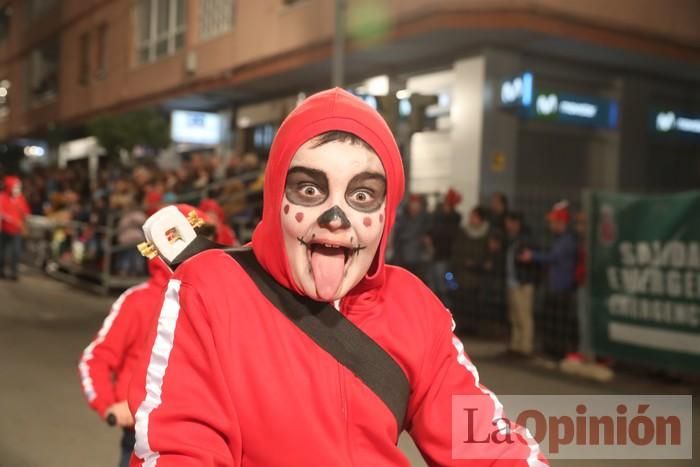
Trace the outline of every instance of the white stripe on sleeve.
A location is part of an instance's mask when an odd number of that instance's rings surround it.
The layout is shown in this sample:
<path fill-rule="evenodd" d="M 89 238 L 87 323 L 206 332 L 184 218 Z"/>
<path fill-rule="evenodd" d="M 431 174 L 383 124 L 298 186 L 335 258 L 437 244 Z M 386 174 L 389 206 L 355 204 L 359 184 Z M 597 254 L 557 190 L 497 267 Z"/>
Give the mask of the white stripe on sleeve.
<path fill-rule="evenodd" d="M 143 467 L 155 467 L 160 453 L 152 451 L 148 439 L 149 417 L 152 411 L 161 405 L 162 386 L 167 367 L 170 354 L 173 347 L 175 330 L 180 310 L 179 293 L 181 281 L 172 278 L 168 284 L 162 308 L 157 323 L 156 339 L 152 348 L 145 381 L 146 394 L 144 399 L 138 408 L 135 417 L 136 442 L 134 451 L 137 457 L 144 460 Z"/>
<path fill-rule="evenodd" d="M 457 351 L 457 357 L 458 363 L 466 369 L 473 376 L 475 387 L 482 393 L 489 396 L 494 405 L 494 413 L 492 421 L 502 434 L 507 434 L 509 429 L 514 427 L 508 425 L 503 418 L 503 406 L 500 402 L 495 394 L 480 383 L 480 377 L 476 368 L 466 355 L 464 351 L 464 347 L 459 338 L 453 335 L 452 340 L 453 345 Z M 539 456 L 540 450 L 539 445 L 527 428 L 516 425 L 513 431 L 517 434 L 521 435 L 527 442 L 530 453 L 526 460 L 528 467 L 547 467 L 547 465 L 539 460 Z"/>
<path fill-rule="evenodd" d="M 90 372 L 90 362 L 94 357 L 93 352 L 96 346 L 100 345 L 104 341 L 120 311 L 125 299 L 134 292 L 144 289 L 149 286 L 146 282 L 128 289 L 120 295 L 113 304 L 96 337 L 84 350 L 79 365 L 79 369 L 83 391 L 90 403 L 94 401 L 97 395 Z"/>

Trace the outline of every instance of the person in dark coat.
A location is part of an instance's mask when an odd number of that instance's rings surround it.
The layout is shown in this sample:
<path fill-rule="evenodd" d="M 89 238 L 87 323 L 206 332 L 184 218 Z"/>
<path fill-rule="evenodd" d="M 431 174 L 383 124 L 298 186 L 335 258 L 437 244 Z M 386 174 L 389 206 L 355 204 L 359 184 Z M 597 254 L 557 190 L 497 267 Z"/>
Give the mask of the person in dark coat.
<path fill-rule="evenodd" d="M 506 238 L 505 233 L 492 227 L 489 233 L 487 243 L 487 252 L 483 266 L 483 273 L 481 280 L 479 307 L 482 319 L 488 320 L 490 323 L 499 324 L 504 322 L 506 314 L 506 285 L 505 281 L 506 275 Z"/>
<path fill-rule="evenodd" d="M 458 329 L 462 331 L 473 331 L 476 326 L 476 318 L 479 314 L 478 307 L 479 290 L 483 268 L 488 252 L 488 244 L 489 223 L 486 219 L 487 211 L 481 207 L 476 207 L 471 210 L 468 222 L 464 229 L 460 229 L 455 240 L 452 251 L 452 269 L 458 286 L 455 296 L 454 311 L 456 315 L 455 319 Z"/>
<path fill-rule="evenodd" d="M 448 284 L 446 276 L 450 268 L 450 263 L 454 240 L 458 234 L 462 217 L 460 213 L 456 211 L 456 206 L 461 202 L 462 196 L 455 190 L 450 188 L 433 214 L 429 236 L 433 250 L 433 261 L 430 267 L 428 284 L 432 291 L 449 307 Z"/>
<path fill-rule="evenodd" d="M 426 210 L 426 201 L 424 196 L 416 193 L 410 195 L 409 200 L 401 214 L 397 217 L 393 242 L 393 263 L 408 270 L 425 282 L 427 275 L 427 267 L 430 255 L 430 242 L 428 234 L 430 230 L 430 217 Z"/>
<path fill-rule="evenodd" d="M 507 196 L 501 192 L 495 192 L 490 197 L 489 202 L 488 219 L 491 227 L 505 232 L 505 222 L 507 214 L 509 210 L 509 204 Z"/>

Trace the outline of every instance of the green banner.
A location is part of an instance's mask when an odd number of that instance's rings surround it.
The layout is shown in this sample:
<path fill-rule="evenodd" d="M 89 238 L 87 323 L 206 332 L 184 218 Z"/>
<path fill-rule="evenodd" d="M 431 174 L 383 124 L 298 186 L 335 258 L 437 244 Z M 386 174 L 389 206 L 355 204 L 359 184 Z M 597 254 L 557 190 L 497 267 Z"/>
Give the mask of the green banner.
<path fill-rule="evenodd" d="M 593 193 L 588 196 L 588 244 L 590 300 L 594 351 L 598 355 L 612 357 L 619 360 L 647 364 L 651 367 L 700 372 L 700 192 L 656 196 Z"/>

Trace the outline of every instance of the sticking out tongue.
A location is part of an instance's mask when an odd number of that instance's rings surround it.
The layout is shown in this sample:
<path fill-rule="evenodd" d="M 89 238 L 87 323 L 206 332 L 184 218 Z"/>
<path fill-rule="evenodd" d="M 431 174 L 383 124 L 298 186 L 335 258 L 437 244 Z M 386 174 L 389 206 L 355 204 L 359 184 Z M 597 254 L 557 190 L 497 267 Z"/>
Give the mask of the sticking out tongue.
<path fill-rule="evenodd" d="M 312 250 L 311 257 L 311 267 L 316 287 L 316 291 L 320 299 L 324 301 L 329 301 L 333 300 L 342 280 L 345 266 L 345 250 L 342 248 L 332 248 L 321 246 L 317 246 Z"/>

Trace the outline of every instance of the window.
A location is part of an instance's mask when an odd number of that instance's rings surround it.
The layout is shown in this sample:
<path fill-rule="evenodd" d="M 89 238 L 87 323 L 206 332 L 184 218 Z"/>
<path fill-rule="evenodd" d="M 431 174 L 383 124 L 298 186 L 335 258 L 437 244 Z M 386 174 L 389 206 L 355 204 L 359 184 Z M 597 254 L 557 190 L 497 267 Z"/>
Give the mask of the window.
<path fill-rule="evenodd" d="M 235 2 L 231 0 L 200 0 L 199 33 L 200 39 L 205 40 L 216 36 L 231 30 L 233 23 L 233 18 Z"/>
<path fill-rule="evenodd" d="M 109 28 L 107 23 L 102 23 L 98 26 L 97 33 L 97 46 L 96 69 L 96 77 L 99 79 L 105 78 L 107 70 L 106 65 L 107 44 Z"/>
<path fill-rule="evenodd" d="M 78 82 L 80 85 L 85 86 L 88 84 L 89 80 L 90 67 L 89 58 L 90 48 L 89 33 L 86 32 L 79 36 L 79 55 Z"/>
<path fill-rule="evenodd" d="M 253 127 L 253 147 L 258 151 L 265 152 L 269 150 L 272 144 L 277 128 L 271 124 L 264 124 Z"/>
<path fill-rule="evenodd" d="M 9 96 L 10 82 L 6 79 L 2 79 L 0 82 L 0 118 L 4 118 L 8 115 L 10 110 L 9 103 Z"/>
<path fill-rule="evenodd" d="M 136 7 L 137 23 L 137 55 L 139 63 L 147 63 L 172 54 L 184 46 L 186 26 L 185 22 L 186 4 L 185 0 L 139 0 Z"/>
<path fill-rule="evenodd" d="M 0 41 L 5 40 L 9 36 L 10 22 L 12 11 L 11 6 L 5 5 L 7 6 L 0 7 Z"/>
<path fill-rule="evenodd" d="M 53 37 L 42 45 L 34 49 L 29 56 L 29 87 L 28 91 L 30 104 L 34 105 L 38 105 L 54 99 L 58 91 L 59 41 L 57 37 Z"/>
<path fill-rule="evenodd" d="M 29 18 L 34 19 L 44 15 L 53 7 L 57 0 L 29 0 Z"/>

